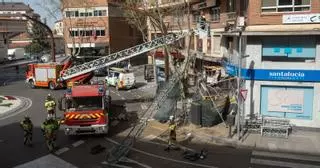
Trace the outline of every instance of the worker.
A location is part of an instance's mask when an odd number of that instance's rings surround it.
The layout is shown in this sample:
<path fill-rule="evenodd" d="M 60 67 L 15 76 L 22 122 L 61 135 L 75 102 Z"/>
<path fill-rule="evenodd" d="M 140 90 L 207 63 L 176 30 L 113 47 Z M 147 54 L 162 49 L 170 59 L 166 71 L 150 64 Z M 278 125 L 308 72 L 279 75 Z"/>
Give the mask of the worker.
<path fill-rule="evenodd" d="M 47 109 L 48 117 L 48 118 L 52 118 L 54 116 L 55 112 L 56 104 L 54 98 L 50 95 L 52 94 L 48 94 L 48 95 L 45 101 L 45 108 Z"/>
<path fill-rule="evenodd" d="M 200 24 L 200 29 L 205 30 L 206 26 L 206 20 L 205 15 L 201 15 L 199 20 Z"/>
<path fill-rule="evenodd" d="M 174 120 L 174 116 L 170 116 L 169 119 L 169 132 L 168 147 L 164 150 L 166 151 L 170 151 L 170 149 L 175 149 L 175 145 L 174 147 L 176 140 L 176 128 L 177 126 Z"/>
<path fill-rule="evenodd" d="M 45 138 L 46 144 L 47 145 L 50 152 L 52 152 L 54 150 L 56 137 L 57 131 L 59 128 L 59 122 L 56 120 L 52 118 L 49 118 L 44 121 L 41 126 L 41 130 Z"/>
<path fill-rule="evenodd" d="M 31 121 L 29 116 L 25 116 L 23 120 L 20 123 L 20 125 L 24 132 L 24 145 L 30 145 L 31 147 L 32 143 L 32 137 L 33 129 L 33 125 L 32 121 Z"/>

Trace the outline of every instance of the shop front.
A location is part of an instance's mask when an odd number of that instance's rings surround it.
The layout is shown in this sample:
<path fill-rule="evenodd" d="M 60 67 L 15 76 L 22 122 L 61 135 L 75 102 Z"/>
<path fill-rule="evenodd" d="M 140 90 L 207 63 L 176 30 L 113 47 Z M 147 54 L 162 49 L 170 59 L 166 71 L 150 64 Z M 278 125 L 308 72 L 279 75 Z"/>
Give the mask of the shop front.
<path fill-rule="evenodd" d="M 269 116 L 290 119 L 291 123 L 297 126 L 304 127 L 320 127 L 320 116 L 319 105 L 320 101 L 319 97 L 320 93 L 320 70 L 291 70 L 269 69 L 242 69 L 243 78 L 246 79 L 244 89 L 248 89 L 248 94 L 247 98 L 244 102 L 244 112 L 245 116 Z"/>

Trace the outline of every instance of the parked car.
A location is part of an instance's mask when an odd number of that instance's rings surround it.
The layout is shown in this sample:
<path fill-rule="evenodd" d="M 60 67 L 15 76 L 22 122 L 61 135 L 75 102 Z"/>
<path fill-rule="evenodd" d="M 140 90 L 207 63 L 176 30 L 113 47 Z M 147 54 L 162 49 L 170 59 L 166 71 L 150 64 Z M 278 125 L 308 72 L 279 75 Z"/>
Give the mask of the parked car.
<path fill-rule="evenodd" d="M 136 82 L 134 73 L 129 71 L 122 68 L 110 68 L 109 73 L 108 71 L 108 76 L 105 77 L 105 80 L 107 84 L 111 86 L 115 86 L 117 90 L 120 89 L 129 89 L 135 87 L 135 84 Z"/>

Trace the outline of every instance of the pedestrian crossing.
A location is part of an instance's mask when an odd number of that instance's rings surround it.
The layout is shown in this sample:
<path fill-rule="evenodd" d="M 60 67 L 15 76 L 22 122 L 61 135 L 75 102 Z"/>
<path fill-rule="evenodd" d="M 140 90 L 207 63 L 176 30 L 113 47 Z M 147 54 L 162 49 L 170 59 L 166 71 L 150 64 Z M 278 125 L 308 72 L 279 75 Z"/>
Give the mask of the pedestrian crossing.
<path fill-rule="evenodd" d="M 283 168 L 320 168 L 320 156 L 302 155 L 285 153 L 281 153 L 262 151 L 256 151 L 254 150 L 251 157 L 250 162 L 251 168 L 262 168 L 266 167 Z"/>
<path fill-rule="evenodd" d="M 16 168 L 43 168 L 41 167 L 50 168 L 77 168 L 77 167 L 65 161 L 54 155 L 50 154 L 49 154 L 45 156 L 44 156 L 29 162 L 13 167 Z"/>

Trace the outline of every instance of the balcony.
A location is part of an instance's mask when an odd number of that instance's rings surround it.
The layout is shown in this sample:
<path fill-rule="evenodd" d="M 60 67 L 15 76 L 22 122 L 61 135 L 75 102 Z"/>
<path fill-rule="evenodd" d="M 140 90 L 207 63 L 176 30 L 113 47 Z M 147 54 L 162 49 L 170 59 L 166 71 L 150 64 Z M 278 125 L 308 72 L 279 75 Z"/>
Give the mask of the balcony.
<path fill-rule="evenodd" d="M 226 13 L 226 21 L 235 21 L 237 19 L 237 15 L 236 12 L 228 12 L 230 13 Z"/>

